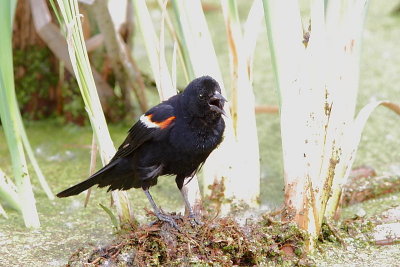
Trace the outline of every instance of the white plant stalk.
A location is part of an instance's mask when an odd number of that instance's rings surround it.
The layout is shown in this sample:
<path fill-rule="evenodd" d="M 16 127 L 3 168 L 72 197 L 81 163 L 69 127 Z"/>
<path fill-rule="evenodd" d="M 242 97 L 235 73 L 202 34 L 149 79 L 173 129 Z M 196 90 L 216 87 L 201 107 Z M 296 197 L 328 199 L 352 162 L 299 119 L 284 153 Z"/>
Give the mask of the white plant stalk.
<path fill-rule="evenodd" d="M 275 73 L 278 91 L 280 96 L 280 106 L 281 128 L 284 172 L 285 198 L 286 214 L 283 218 L 296 221 L 300 225 L 313 219 L 308 217 L 309 213 L 300 214 L 300 211 L 308 205 L 310 196 L 306 194 L 309 181 L 305 179 L 306 175 L 304 156 L 306 136 L 303 123 L 306 118 L 306 113 L 302 98 L 298 76 L 300 69 L 300 63 L 305 54 L 305 49 L 301 41 L 303 36 L 299 8 L 297 1 L 288 1 L 264 0 L 264 10 L 265 15 L 272 62 Z"/>
<path fill-rule="evenodd" d="M 284 168 L 285 190 L 285 208 L 284 219 L 296 221 L 299 226 L 308 231 L 313 238 L 318 234 L 325 216 L 332 216 L 336 208 L 341 191 L 341 186 L 348 176 L 366 119 L 376 106 L 385 102 L 372 103 L 362 110 L 358 117 L 354 119 L 359 77 L 359 67 L 362 33 L 368 0 L 336 1 L 311 1 L 311 30 L 308 41 L 303 39 L 299 6 L 297 2 L 281 0 L 263 0 L 273 63 L 280 95 L 281 128 Z"/>
<path fill-rule="evenodd" d="M 224 16 L 230 51 L 231 71 L 231 112 L 236 143 L 236 149 L 240 152 L 241 160 L 237 162 L 235 179 L 231 180 L 232 188 L 227 187 L 236 201 L 241 201 L 253 207 L 258 207 L 260 189 L 260 174 L 259 151 L 255 112 L 255 103 L 252 82 L 252 61 L 257 37 L 261 27 L 262 17 L 262 2 L 258 0 L 254 1 L 246 22 L 244 34 L 242 33 L 241 24 L 238 15 L 237 5 L 235 0 L 222 0 L 221 3 Z"/>
<path fill-rule="evenodd" d="M 99 149 L 100 155 L 103 165 L 105 165 L 109 162 L 116 151 L 109 133 L 104 115 L 97 92 L 92 73 L 84 41 L 77 0 L 57 0 L 63 20 L 65 24 L 66 38 L 70 57 L 73 68 L 85 105 Z M 112 194 L 119 218 L 121 223 L 130 222 L 133 218 L 133 212 L 130 207 L 127 193 L 122 191 L 113 191 Z"/>

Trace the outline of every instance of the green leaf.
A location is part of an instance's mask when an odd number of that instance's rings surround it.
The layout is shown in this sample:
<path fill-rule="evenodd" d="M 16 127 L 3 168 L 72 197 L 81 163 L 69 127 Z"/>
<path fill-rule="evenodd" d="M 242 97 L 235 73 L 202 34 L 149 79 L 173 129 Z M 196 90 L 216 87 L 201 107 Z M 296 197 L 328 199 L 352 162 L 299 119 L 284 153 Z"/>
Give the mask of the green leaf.
<path fill-rule="evenodd" d="M 107 213 L 110 218 L 112 224 L 115 229 L 119 229 L 118 219 L 117 218 L 110 209 L 106 207 L 100 203 L 99 202 L 100 207 Z"/>
<path fill-rule="evenodd" d="M 24 220 L 26 226 L 36 228 L 40 226 L 38 215 L 35 204 L 35 201 L 29 176 L 28 171 L 21 134 L 22 130 L 22 121 L 17 102 L 14 85 L 14 80 L 12 54 L 12 46 L 11 37 L 12 33 L 11 20 L 11 13 L 12 9 L 10 0 L 5 1 L 0 1 L 0 17 L 2 18 L 0 22 L 0 35 L 2 39 L 0 45 L 0 116 L 11 156 L 13 173 L 14 177 L 21 209 Z M 2 190 L 9 191 L 7 186 L 3 185 Z"/>
<path fill-rule="evenodd" d="M 19 211 L 21 211 L 21 205 L 16 189 L 16 187 L 11 180 L 7 177 L 6 176 L 4 172 L 0 169 L 0 198 L 2 199 L 13 208 Z"/>

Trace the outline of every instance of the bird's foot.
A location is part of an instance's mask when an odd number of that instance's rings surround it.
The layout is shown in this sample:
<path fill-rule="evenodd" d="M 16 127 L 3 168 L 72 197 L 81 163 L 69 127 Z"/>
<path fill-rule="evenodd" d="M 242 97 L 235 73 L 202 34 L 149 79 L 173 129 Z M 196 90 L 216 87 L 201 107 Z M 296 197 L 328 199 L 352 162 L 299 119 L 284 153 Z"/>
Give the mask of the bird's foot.
<path fill-rule="evenodd" d="M 168 215 L 160 212 L 156 212 L 155 215 L 159 221 L 167 222 L 169 225 L 177 230 L 181 230 L 180 229 L 178 225 L 175 221 L 173 217 L 174 216 Z M 151 223 L 149 224 L 152 225 L 156 223 L 158 221 L 155 221 Z"/>
<path fill-rule="evenodd" d="M 190 220 L 192 226 L 200 226 L 205 224 L 193 213 L 190 213 L 188 217 Z"/>

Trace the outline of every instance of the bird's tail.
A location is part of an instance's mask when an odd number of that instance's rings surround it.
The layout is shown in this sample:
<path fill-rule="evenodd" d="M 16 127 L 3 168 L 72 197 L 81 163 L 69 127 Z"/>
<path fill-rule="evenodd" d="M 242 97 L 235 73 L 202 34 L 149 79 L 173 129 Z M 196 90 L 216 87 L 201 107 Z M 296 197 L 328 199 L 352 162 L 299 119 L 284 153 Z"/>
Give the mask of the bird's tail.
<path fill-rule="evenodd" d="M 94 185 L 98 184 L 97 179 L 99 177 L 92 177 L 88 179 L 65 190 L 57 194 L 57 197 L 61 198 L 71 196 L 76 195 L 88 189 Z"/>
<path fill-rule="evenodd" d="M 105 166 L 90 177 L 86 180 L 71 187 L 57 194 L 57 197 L 61 198 L 76 195 L 84 191 L 97 184 L 101 187 L 105 186 L 110 185 L 108 179 L 104 179 L 109 177 L 111 173 L 113 168 L 117 163 L 118 162 L 111 162 L 111 163 Z"/>

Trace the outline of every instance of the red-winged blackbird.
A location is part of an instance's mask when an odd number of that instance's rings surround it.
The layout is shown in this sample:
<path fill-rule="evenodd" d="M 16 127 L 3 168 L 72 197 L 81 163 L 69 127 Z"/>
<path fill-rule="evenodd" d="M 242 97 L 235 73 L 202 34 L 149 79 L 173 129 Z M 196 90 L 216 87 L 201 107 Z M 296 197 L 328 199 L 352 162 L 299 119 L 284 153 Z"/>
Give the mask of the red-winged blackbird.
<path fill-rule="evenodd" d="M 160 175 L 176 175 L 175 181 L 182 194 L 190 216 L 194 218 L 185 190 L 181 190 L 186 178 L 190 178 L 198 171 L 209 155 L 222 141 L 225 123 L 222 117 L 224 104 L 226 100 L 221 94 L 221 90 L 217 82 L 209 76 L 203 76 L 192 81 L 183 92 L 172 97 L 148 110 L 131 128 L 127 137 L 109 163 L 86 180 L 57 194 L 58 197 L 66 197 L 78 194 L 94 185 L 101 187 L 109 186 L 108 190 L 127 190 L 133 187 L 143 189 L 158 219 L 168 222 L 176 227 L 171 217 L 161 212 L 150 195 L 149 188 L 157 184 L 157 180 Z"/>

